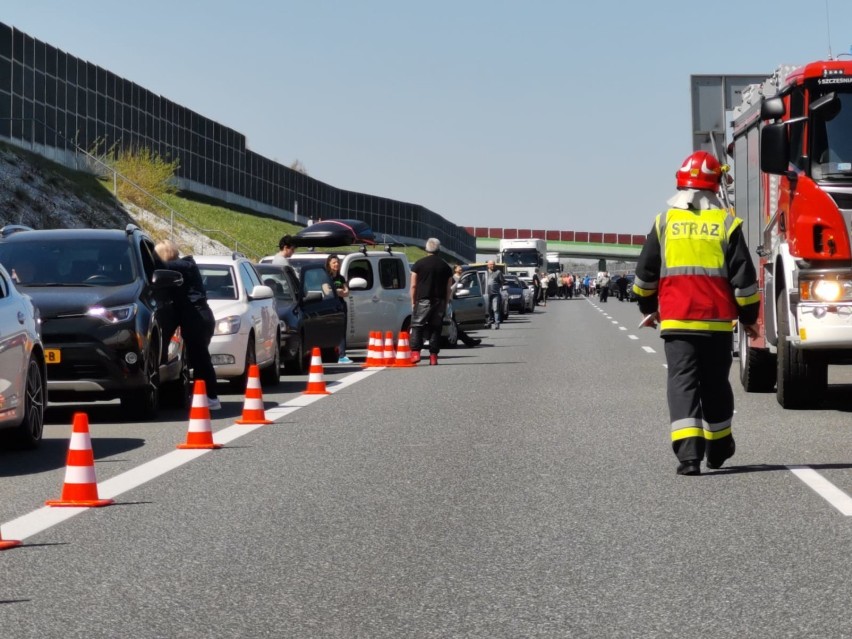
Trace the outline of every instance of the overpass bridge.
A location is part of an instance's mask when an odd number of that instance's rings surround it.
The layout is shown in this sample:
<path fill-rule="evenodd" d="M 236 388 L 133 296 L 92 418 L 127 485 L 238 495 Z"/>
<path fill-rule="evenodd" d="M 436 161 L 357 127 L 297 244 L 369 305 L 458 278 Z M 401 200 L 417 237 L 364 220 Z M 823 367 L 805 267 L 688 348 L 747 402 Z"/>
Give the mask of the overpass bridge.
<path fill-rule="evenodd" d="M 560 257 L 577 257 L 587 259 L 604 259 L 637 260 L 646 239 L 646 235 L 639 235 L 578 231 L 557 231 L 551 230 L 496 228 L 491 227 L 465 227 L 468 232 L 476 238 L 476 253 L 498 253 L 500 239 L 546 239 L 548 253 L 557 253 Z"/>

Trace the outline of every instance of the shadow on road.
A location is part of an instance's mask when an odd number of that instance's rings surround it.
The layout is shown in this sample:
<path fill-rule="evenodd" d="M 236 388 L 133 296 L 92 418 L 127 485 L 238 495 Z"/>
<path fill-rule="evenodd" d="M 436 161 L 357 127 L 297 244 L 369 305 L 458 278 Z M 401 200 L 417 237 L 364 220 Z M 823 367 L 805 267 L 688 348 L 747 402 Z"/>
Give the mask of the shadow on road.
<path fill-rule="evenodd" d="M 0 477 L 7 477 L 34 474 L 65 467 L 66 463 L 69 443 L 69 439 L 43 439 L 40 446 L 37 450 L 6 450 L 0 451 Z M 98 438 L 93 440 L 93 453 L 96 460 L 112 456 L 142 447 L 145 443 L 145 439 L 135 438 Z"/>

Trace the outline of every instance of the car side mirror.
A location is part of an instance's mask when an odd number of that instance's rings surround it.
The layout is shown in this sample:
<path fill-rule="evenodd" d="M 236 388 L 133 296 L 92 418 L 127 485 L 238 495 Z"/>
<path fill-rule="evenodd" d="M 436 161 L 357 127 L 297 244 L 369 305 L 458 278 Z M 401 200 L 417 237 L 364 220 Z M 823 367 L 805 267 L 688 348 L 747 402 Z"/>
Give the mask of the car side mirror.
<path fill-rule="evenodd" d="M 274 297 L 274 293 L 270 287 L 265 285 L 255 285 L 251 292 L 249 296 L 250 299 L 257 300 L 268 299 Z"/>
<path fill-rule="evenodd" d="M 354 290 L 366 290 L 368 287 L 368 283 L 366 279 L 361 277 L 356 277 L 349 280 L 348 285 L 349 289 Z"/>
<path fill-rule="evenodd" d="M 457 289 L 454 294 L 454 298 L 462 298 L 467 297 L 471 295 L 471 291 L 468 289 Z"/>
<path fill-rule="evenodd" d="M 181 273 L 175 270 L 163 269 L 158 269 L 154 271 L 151 282 L 154 290 L 163 290 L 169 288 L 179 287 L 183 285 L 183 277 Z"/>

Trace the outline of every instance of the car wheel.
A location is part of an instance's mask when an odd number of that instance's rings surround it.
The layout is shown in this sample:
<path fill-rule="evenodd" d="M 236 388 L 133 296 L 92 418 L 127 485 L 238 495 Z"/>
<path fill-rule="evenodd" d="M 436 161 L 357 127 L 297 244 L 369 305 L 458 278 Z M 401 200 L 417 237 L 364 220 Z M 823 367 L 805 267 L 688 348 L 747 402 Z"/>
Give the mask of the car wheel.
<path fill-rule="evenodd" d="M 261 384 L 268 387 L 278 385 L 280 381 L 280 369 L 281 365 L 280 352 L 280 335 L 276 335 L 275 353 L 273 363 L 261 371 Z"/>
<path fill-rule="evenodd" d="M 455 348 L 458 343 L 458 326 L 454 318 L 455 317 L 451 317 L 447 336 L 443 338 L 444 345 L 450 348 Z"/>
<path fill-rule="evenodd" d="M 230 385 L 235 391 L 242 392 L 247 388 L 247 383 L 250 367 L 251 365 L 256 364 L 256 352 L 254 335 L 250 334 L 247 345 L 244 370 L 242 374 L 230 380 Z"/>
<path fill-rule="evenodd" d="M 192 385 L 186 352 L 186 347 L 184 343 L 180 354 L 181 368 L 177 379 L 164 385 L 161 390 L 161 404 L 170 408 L 177 409 L 188 409 L 191 405 Z"/>
<path fill-rule="evenodd" d="M 305 373 L 307 369 L 304 342 L 304 336 L 300 334 L 296 357 L 292 360 L 284 363 L 285 372 L 289 374 L 300 375 Z"/>
<path fill-rule="evenodd" d="M 338 352 L 336 348 L 332 347 L 333 348 L 325 348 L 321 349 L 321 359 L 324 364 L 336 364 L 339 358 Z M 307 373 L 309 369 L 310 359 L 313 353 L 307 353 L 303 359 L 303 367 L 302 374 Z"/>
<path fill-rule="evenodd" d="M 31 357 L 27 369 L 26 386 L 24 400 L 24 417 L 22 422 L 18 427 L 16 434 L 17 443 L 22 447 L 32 449 L 38 447 L 42 439 L 44 422 L 44 411 L 46 400 L 46 385 L 40 364 L 36 359 Z"/>
<path fill-rule="evenodd" d="M 153 354 L 159 354 L 159 348 L 152 348 L 144 355 L 144 376 L 145 382 L 143 387 L 125 395 L 121 399 L 122 410 L 132 417 L 138 416 L 144 419 L 152 418 L 156 413 L 159 406 L 159 357 Z"/>

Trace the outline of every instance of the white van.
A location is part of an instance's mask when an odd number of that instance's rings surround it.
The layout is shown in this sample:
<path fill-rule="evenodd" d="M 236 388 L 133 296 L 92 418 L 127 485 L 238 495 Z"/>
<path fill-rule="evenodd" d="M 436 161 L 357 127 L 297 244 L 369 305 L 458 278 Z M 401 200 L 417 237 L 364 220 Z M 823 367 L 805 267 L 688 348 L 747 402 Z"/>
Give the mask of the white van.
<path fill-rule="evenodd" d="M 299 273 L 301 263 L 308 260 L 325 262 L 329 255 L 337 254 L 341 261 L 341 274 L 346 278 L 350 292 L 347 298 L 347 320 L 346 343 L 348 349 L 367 348 L 371 331 L 393 332 L 395 340 L 400 331 L 409 331 L 412 308 L 410 298 L 410 268 L 406 255 L 389 251 L 364 251 L 350 253 L 328 252 L 299 252 L 289 258 L 289 264 Z M 261 263 L 272 262 L 272 256 L 262 258 Z"/>

